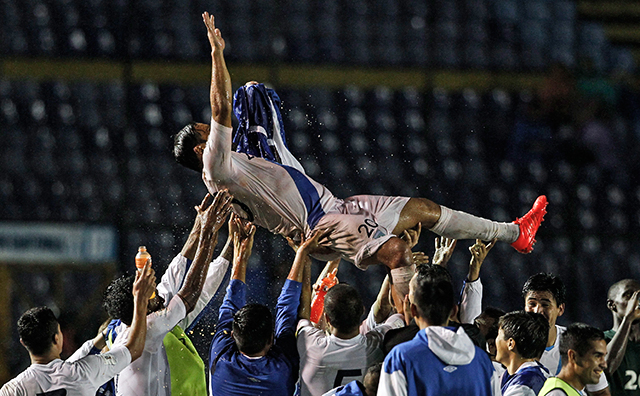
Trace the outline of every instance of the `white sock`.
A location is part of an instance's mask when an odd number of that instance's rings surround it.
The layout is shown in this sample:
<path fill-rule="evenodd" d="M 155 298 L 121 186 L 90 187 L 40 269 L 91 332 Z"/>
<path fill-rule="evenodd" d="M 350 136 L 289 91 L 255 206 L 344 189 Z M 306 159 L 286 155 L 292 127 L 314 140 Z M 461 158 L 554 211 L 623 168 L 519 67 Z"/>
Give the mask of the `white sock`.
<path fill-rule="evenodd" d="M 409 284 L 411 280 L 415 273 L 415 263 L 409 266 L 392 269 L 390 271 L 391 276 L 393 281 L 393 285 L 397 292 L 403 296 L 403 297 L 409 293 Z"/>
<path fill-rule="evenodd" d="M 439 235 L 455 239 L 479 239 L 485 241 L 490 241 L 496 238 L 501 241 L 512 243 L 516 241 L 519 235 L 519 225 L 512 223 L 497 222 L 471 215 L 467 213 L 450 209 L 441 205 L 441 216 L 434 226 L 430 230 Z"/>

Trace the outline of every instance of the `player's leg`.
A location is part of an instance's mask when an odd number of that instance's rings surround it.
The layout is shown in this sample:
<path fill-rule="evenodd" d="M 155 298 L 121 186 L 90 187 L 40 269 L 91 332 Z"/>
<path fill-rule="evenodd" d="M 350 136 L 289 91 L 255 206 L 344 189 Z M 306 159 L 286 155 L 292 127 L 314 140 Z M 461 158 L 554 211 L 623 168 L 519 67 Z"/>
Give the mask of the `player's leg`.
<path fill-rule="evenodd" d="M 403 296 L 409 293 L 409 283 L 415 272 L 415 267 L 412 262 L 412 251 L 408 244 L 400 238 L 395 237 L 389 239 L 383 244 L 378 249 L 374 254 L 362 260 L 361 266 L 365 268 L 370 265 L 383 264 L 389 268 L 393 286 L 398 294 Z"/>
<path fill-rule="evenodd" d="M 393 233 L 399 235 L 405 230 L 413 227 L 420 222 L 424 228 L 429 229 L 439 235 L 455 239 L 472 239 L 491 240 L 496 239 L 509 243 L 520 252 L 529 253 L 532 249 L 536 232 L 546 212 L 547 198 L 541 195 L 536 201 L 532 209 L 526 215 L 512 223 L 497 222 L 468 214 L 464 212 L 453 210 L 423 198 L 411 198 L 406 204 L 401 212 Z"/>

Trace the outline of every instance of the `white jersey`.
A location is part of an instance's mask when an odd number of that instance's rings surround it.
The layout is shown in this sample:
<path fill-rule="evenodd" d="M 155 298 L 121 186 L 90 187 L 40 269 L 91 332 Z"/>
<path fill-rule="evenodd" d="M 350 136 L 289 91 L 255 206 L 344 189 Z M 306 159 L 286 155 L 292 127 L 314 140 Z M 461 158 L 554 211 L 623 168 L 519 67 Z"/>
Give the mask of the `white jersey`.
<path fill-rule="evenodd" d="M 364 335 L 360 334 L 349 340 L 340 339 L 332 335 L 328 335 L 323 331 L 315 327 L 307 320 L 298 321 L 297 345 L 300 356 L 300 390 L 302 396 L 315 395 L 320 395 L 340 385 L 344 385 L 354 380 L 362 381 L 367 369 L 372 365 L 383 361 L 384 354 L 380 347 L 385 333 L 390 329 L 404 326 L 404 320 L 397 315 L 393 315 L 385 323 L 376 327 Z"/>
<path fill-rule="evenodd" d="M 93 355 L 87 355 L 93 346 L 93 340 L 89 340 L 71 357 L 66 361 L 56 359 L 46 364 L 33 364 L 15 378 L 4 385 L 0 391 L 0 396 L 32 396 L 41 395 L 46 392 L 52 392 L 51 395 L 81 396 L 95 396 L 97 389 L 132 362 L 129 350 L 123 346 L 115 347 L 108 353 Z"/>
<path fill-rule="evenodd" d="M 140 358 L 124 369 L 116 379 L 116 394 L 124 396 L 135 395 L 147 395 L 162 396 L 171 394 L 171 375 L 167 356 L 163 342 L 164 338 L 176 325 L 180 325 L 185 330 L 214 295 L 224 277 L 229 263 L 226 259 L 219 257 L 210 264 L 203 290 L 194 310 L 187 316 L 183 301 L 177 294 L 188 271 L 186 258 L 178 254 L 168 267 L 157 287 L 158 292 L 168 303 L 164 309 L 147 315 L 147 331 L 144 350 Z M 130 327 L 122 324 L 115 329 L 118 335 L 114 344 L 118 345 L 126 343 L 129 337 Z"/>
<path fill-rule="evenodd" d="M 562 367 L 561 357 L 559 349 L 560 339 L 561 334 L 565 332 L 566 327 L 556 325 L 557 333 L 556 339 L 554 345 L 545 349 L 539 362 L 548 369 L 551 376 L 557 376 Z M 608 382 L 603 371 L 597 384 L 589 384 L 586 389 L 590 392 L 595 392 L 600 391 L 608 387 Z"/>
<path fill-rule="evenodd" d="M 298 237 L 302 233 L 306 235 L 310 232 L 324 214 L 331 210 L 338 201 L 328 189 L 313 180 L 298 169 L 242 153 L 232 152 L 232 129 L 219 124 L 212 119 L 210 133 L 203 155 L 203 170 L 202 177 L 207 188 L 212 194 L 225 188 L 243 205 L 233 204 L 234 211 L 243 217 L 251 219 L 253 223 L 265 228 L 272 232 L 291 237 Z"/>

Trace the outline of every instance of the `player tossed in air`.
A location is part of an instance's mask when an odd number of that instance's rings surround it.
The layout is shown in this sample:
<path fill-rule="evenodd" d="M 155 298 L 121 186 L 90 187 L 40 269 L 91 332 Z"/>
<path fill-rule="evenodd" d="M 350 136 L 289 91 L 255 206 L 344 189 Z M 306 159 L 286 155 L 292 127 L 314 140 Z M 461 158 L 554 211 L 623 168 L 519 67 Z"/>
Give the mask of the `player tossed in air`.
<path fill-rule="evenodd" d="M 210 193 L 226 188 L 234 197 L 234 212 L 271 232 L 299 240 L 301 235 L 308 236 L 315 229 L 327 229 L 331 231 L 319 244 L 325 249 L 313 256 L 327 261 L 341 256 L 361 269 L 366 269 L 369 265 L 381 263 L 390 268 L 394 285 L 402 294 L 406 294 L 413 271 L 410 246 L 399 237 L 404 231 L 421 225 L 440 235 L 455 239 L 499 240 L 509 243 L 519 252 L 528 253 L 532 250 L 536 233 L 546 211 L 546 197 L 540 196 L 526 215 L 512 223 L 495 222 L 442 206 L 424 198 L 360 195 L 342 199 L 335 197 L 329 190 L 306 175 L 295 159 L 288 165 L 232 151 L 232 85 L 223 54 L 225 42 L 214 23 L 214 17 L 205 12 L 203 17 L 212 51 L 212 71 L 210 97 L 212 118 L 210 124 L 193 123 L 185 127 L 175 136 L 174 155 L 179 163 L 202 174 L 203 179 Z M 255 85 L 256 89 L 265 90 L 263 86 Z"/>

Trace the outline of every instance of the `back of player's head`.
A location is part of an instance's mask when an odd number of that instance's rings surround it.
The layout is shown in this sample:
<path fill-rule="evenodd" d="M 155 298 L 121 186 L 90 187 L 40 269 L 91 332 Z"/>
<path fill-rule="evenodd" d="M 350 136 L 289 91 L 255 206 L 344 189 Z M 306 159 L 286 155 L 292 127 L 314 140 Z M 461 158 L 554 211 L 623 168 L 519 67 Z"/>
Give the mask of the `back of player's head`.
<path fill-rule="evenodd" d="M 443 280 L 447 281 L 452 282 L 451 273 L 444 267 L 439 265 L 431 264 L 423 264 L 416 267 L 416 277 L 424 278 L 428 278 L 434 280 Z"/>
<path fill-rule="evenodd" d="M 454 305 L 454 292 L 449 272 L 444 268 L 438 269 L 436 265 L 432 265 L 424 269 L 420 265 L 411 283 L 413 290 L 412 303 L 416 305 L 419 316 L 427 320 L 430 325 L 441 325 L 445 324 L 450 315 Z"/>
<path fill-rule="evenodd" d="M 538 313 L 519 311 L 513 311 L 499 318 L 499 326 L 503 331 L 505 340 L 512 338 L 515 341 L 517 353 L 523 358 L 530 359 L 534 358 L 539 359 L 546 347 L 549 330 L 549 325 L 547 319 L 542 315 Z"/>
<path fill-rule="evenodd" d="M 200 172 L 202 171 L 202 163 L 193 149 L 199 144 L 203 143 L 203 140 L 196 130 L 196 123 L 192 122 L 179 131 L 174 137 L 174 146 L 173 151 L 174 157 L 178 163 L 190 169 Z"/>
<path fill-rule="evenodd" d="M 364 310 L 363 302 L 359 293 L 354 287 L 345 283 L 340 283 L 329 289 L 325 297 L 324 306 L 327 318 L 332 326 L 341 332 L 348 332 L 352 331 L 360 325 Z"/>
<path fill-rule="evenodd" d="M 605 340 L 603 331 L 594 327 L 581 323 L 576 323 L 569 326 L 561 336 L 559 349 L 561 356 L 563 367 L 568 363 L 568 351 L 573 350 L 581 357 L 585 356 L 587 352 L 593 348 L 593 342 L 596 341 Z"/>
<path fill-rule="evenodd" d="M 135 275 L 128 276 L 123 276 L 112 281 L 105 291 L 103 298 L 103 307 L 111 318 L 120 320 L 127 325 L 131 325 L 134 313 L 134 301 L 132 293 Z"/>
<path fill-rule="evenodd" d="M 47 353 L 53 344 L 55 336 L 58 332 L 58 322 L 52 310 L 47 307 L 36 307 L 28 310 L 18 319 L 18 331 L 20 339 L 29 352 L 34 355 L 43 355 Z"/>
<path fill-rule="evenodd" d="M 553 274 L 549 273 L 539 273 L 530 277 L 525 283 L 522 290 L 522 296 L 525 300 L 530 292 L 548 292 L 552 294 L 558 306 L 565 303 L 565 296 L 566 292 L 564 284 L 560 278 Z"/>
<path fill-rule="evenodd" d="M 272 340 L 274 329 L 273 318 L 270 310 L 266 306 L 259 304 L 248 304 L 234 314 L 233 323 L 233 337 L 238 348 L 241 352 L 249 355 L 253 355 L 262 351 Z"/>
<path fill-rule="evenodd" d="M 377 395 L 378 387 L 383 364 L 384 363 L 380 362 L 368 368 L 365 375 L 363 379 L 363 384 L 365 388 L 367 396 L 373 396 Z"/>

